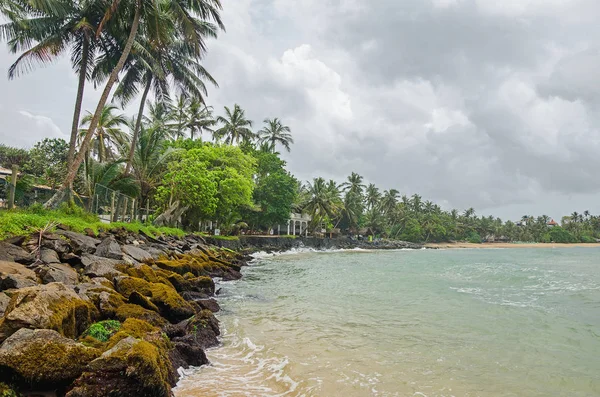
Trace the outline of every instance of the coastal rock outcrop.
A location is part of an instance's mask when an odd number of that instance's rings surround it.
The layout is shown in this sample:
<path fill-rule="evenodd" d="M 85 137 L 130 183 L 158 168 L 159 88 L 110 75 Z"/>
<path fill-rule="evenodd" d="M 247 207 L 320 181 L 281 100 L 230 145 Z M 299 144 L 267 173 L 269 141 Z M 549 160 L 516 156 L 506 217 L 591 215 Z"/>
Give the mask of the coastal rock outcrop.
<path fill-rule="evenodd" d="M 41 394 L 76 397 L 81 396 L 169 396 L 178 376 L 177 368 L 207 364 L 205 349 L 218 344 L 219 324 L 213 313 L 220 309 L 215 296 L 215 277 L 231 280 L 241 277 L 240 267 L 245 264 L 243 256 L 228 250 L 209 246 L 198 235 L 179 238 L 129 233 L 124 229 L 115 229 L 101 234 L 98 238 L 65 230 L 16 238 L 0 244 L 6 251 L 0 255 L 6 261 L 0 261 L 0 386 L 16 396 L 34 389 Z"/>

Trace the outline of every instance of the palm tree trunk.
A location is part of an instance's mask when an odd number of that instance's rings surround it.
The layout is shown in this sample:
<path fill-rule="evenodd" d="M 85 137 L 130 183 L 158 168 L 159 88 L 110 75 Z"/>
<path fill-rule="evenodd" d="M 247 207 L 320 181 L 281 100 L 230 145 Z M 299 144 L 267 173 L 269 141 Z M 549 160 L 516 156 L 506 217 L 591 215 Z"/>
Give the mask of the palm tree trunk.
<path fill-rule="evenodd" d="M 131 170 L 138 138 L 145 105 L 148 94 L 151 87 L 152 79 L 152 75 L 148 74 L 146 85 L 141 101 L 135 126 L 128 158 L 125 174 L 129 174 Z"/>
<path fill-rule="evenodd" d="M 65 196 L 65 192 L 75 179 L 76 175 L 85 155 L 85 153 L 96 131 L 101 113 L 120 71 L 121 71 L 130 53 L 139 27 L 141 12 L 141 0 L 137 0 L 136 5 L 134 18 L 128 39 L 122 54 L 117 64 L 113 70 L 107 82 L 95 112 L 89 126 L 88 132 L 85 137 L 77 154 L 68 170 L 67 175 L 60 190 L 56 192 L 52 198 L 43 205 L 47 208 L 57 207 Z"/>
<path fill-rule="evenodd" d="M 74 158 L 76 148 L 76 144 L 79 127 L 82 103 L 87 73 L 87 69 L 89 60 L 89 38 L 87 33 L 83 33 L 82 55 L 79 74 L 78 88 L 72 124 L 72 128 L 70 137 L 69 148 L 67 159 L 67 169 L 71 168 Z M 72 182 L 69 186 L 69 200 L 73 199 L 70 194 L 72 190 Z"/>

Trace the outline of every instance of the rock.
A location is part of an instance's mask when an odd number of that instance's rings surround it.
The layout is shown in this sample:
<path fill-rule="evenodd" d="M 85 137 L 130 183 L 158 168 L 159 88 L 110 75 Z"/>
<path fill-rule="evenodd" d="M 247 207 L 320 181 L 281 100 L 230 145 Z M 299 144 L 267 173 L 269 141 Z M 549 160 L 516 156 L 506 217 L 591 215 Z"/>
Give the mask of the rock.
<path fill-rule="evenodd" d="M 33 280 L 37 280 L 37 276 L 33 270 L 29 269 L 23 265 L 15 262 L 4 261 L 0 261 L 0 277 L 4 275 L 14 274 L 18 274 L 26 278 Z"/>
<path fill-rule="evenodd" d="M 139 247 L 134 245 L 125 245 L 121 247 L 123 253 L 124 253 L 139 262 L 143 262 L 149 259 L 152 259 L 152 255 L 150 253 Z"/>
<path fill-rule="evenodd" d="M 160 314 L 171 322 L 175 323 L 188 318 L 195 314 L 194 308 L 180 296 L 174 288 L 168 285 L 160 283 L 151 283 L 136 277 L 117 277 L 115 281 L 116 290 L 127 298 L 135 291 L 149 298 L 152 303 L 158 307 Z"/>
<path fill-rule="evenodd" d="M 116 319 L 122 322 L 126 321 L 128 319 L 136 319 L 145 321 L 154 326 L 159 327 L 165 326 L 168 322 L 157 313 L 151 310 L 145 309 L 140 306 L 133 304 L 126 303 L 118 307 L 115 314 Z"/>
<path fill-rule="evenodd" d="M 171 397 L 171 387 L 175 381 L 175 377 L 166 353 L 150 342 L 129 336 L 121 340 L 112 348 L 90 363 L 87 369 L 80 378 L 75 381 L 73 389 L 67 393 L 66 397 L 103 397 L 107 396 L 116 397 L 144 396 L 151 397 Z"/>
<path fill-rule="evenodd" d="M 5 242 L 0 242 L 0 261 L 16 262 L 26 264 L 30 264 L 34 262 L 35 258 L 28 252 L 22 248 L 18 246 Z"/>
<path fill-rule="evenodd" d="M 33 270 L 29 269 L 23 265 L 15 262 L 0 261 L 0 290 L 5 290 L 15 288 L 23 288 L 37 285 L 37 276 Z"/>
<path fill-rule="evenodd" d="M 104 277 L 95 277 L 91 278 L 90 282 L 97 285 L 101 285 L 109 288 L 114 289 L 113 283 L 111 281 Z"/>
<path fill-rule="evenodd" d="M 40 251 L 40 260 L 45 263 L 48 264 L 55 263 L 59 263 L 61 262 L 59 258 L 57 253 L 54 251 L 46 248 L 42 248 Z"/>
<path fill-rule="evenodd" d="M 10 301 L 10 297 L 4 293 L 2 292 L 0 292 L 0 317 L 3 317 L 6 310 Z"/>
<path fill-rule="evenodd" d="M 101 243 L 101 240 L 78 233 L 73 232 L 69 231 L 57 231 L 57 234 L 61 235 L 67 238 L 71 246 L 73 252 L 79 255 L 86 253 L 93 253 L 96 251 L 96 247 Z"/>
<path fill-rule="evenodd" d="M 199 300 L 195 300 L 194 302 L 198 304 L 201 308 L 205 310 L 209 310 L 214 313 L 216 313 L 220 311 L 220 307 L 216 300 L 214 299 L 201 299 Z"/>
<path fill-rule="evenodd" d="M 110 236 L 110 237 L 104 239 L 97 247 L 95 251 L 95 255 L 98 256 L 113 259 L 120 260 L 124 257 L 120 246 L 117 242 L 114 237 Z"/>
<path fill-rule="evenodd" d="M 124 275 L 120 271 L 115 268 L 116 265 L 121 263 L 120 261 L 87 254 L 81 256 L 81 261 L 85 268 L 84 275 L 91 277 L 102 277 L 106 278 L 110 280 L 119 275 Z"/>
<path fill-rule="evenodd" d="M 140 306 L 145 309 L 157 312 L 158 314 L 159 310 L 158 307 L 151 302 L 148 298 L 142 295 L 138 292 L 137 291 L 133 291 L 129 296 L 129 303 L 134 304 Z"/>
<path fill-rule="evenodd" d="M 95 284 L 97 283 L 82 283 L 75 286 L 75 290 L 81 298 L 94 304 L 94 305 L 102 315 L 102 318 L 114 318 L 119 307 L 125 303 L 124 298 L 111 287 Z"/>
<path fill-rule="evenodd" d="M 179 368 L 187 369 L 191 366 L 200 366 L 208 364 L 210 363 L 203 349 L 198 346 L 192 346 L 186 343 L 180 342 L 173 343 L 174 347 L 169 353 L 170 360 L 175 371 Z"/>
<path fill-rule="evenodd" d="M 79 278 L 78 273 L 72 268 L 66 264 L 53 264 L 55 263 L 42 267 L 39 273 L 42 280 L 45 284 L 55 282 L 59 282 L 63 283 L 67 285 L 73 285 L 79 282 Z"/>
<path fill-rule="evenodd" d="M 66 240 L 55 234 L 45 234 L 42 238 L 42 248 L 46 248 L 54 251 L 60 256 L 67 254 L 71 249 L 71 248 Z"/>
<path fill-rule="evenodd" d="M 31 287 L 37 285 L 37 282 L 18 274 L 11 274 L 6 276 L 0 276 L 0 290 L 18 289 L 22 288 Z"/>
<path fill-rule="evenodd" d="M 42 329 L 34 330 L 22 328 L 6 339 L 0 348 L 0 380 L 12 382 L 34 388 L 56 388 L 65 387 L 82 374 L 88 363 L 99 356 L 101 352 L 96 349 L 87 347 L 63 336 L 54 330 Z"/>
<path fill-rule="evenodd" d="M 12 296 L 4 317 L 0 319 L 0 343 L 21 328 L 42 329 L 52 329 L 69 338 L 75 338 L 83 332 L 93 321 L 98 315 L 97 309 L 90 303 L 78 296 L 74 290 L 60 283 L 50 283 L 52 284 L 40 285 L 16 290 Z"/>
<path fill-rule="evenodd" d="M 218 337 L 220 335 L 219 322 L 211 311 L 207 310 L 203 310 L 193 317 L 174 325 L 170 324 L 163 327 L 163 330 L 173 342 L 179 342 L 193 346 L 197 346 L 203 349 L 216 346 L 219 344 Z"/>

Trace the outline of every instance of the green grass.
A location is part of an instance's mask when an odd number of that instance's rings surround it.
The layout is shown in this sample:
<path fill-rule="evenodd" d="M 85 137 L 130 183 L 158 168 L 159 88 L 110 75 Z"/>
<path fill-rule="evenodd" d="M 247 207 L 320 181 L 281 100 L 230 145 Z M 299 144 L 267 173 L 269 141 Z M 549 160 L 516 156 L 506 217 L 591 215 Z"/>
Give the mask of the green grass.
<path fill-rule="evenodd" d="M 107 320 L 92 324 L 83 334 L 82 336 L 88 335 L 92 337 L 101 342 L 107 342 L 114 333 L 118 331 L 121 327 L 121 322 L 114 320 Z"/>
<path fill-rule="evenodd" d="M 163 227 L 157 227 L 140 223 L 102 223 L 95 214 L 86 213 L 82 209 L 63 207 L 58 210 L 48 210 L 44 209 L 39 206 L 33 206 L 27 209 L 13 210 L 0 210 L 0 240 L 14 236 L 27 235 L 45 227 L 51 223 L 66 225 L 71 231 L 82 233 L 87 229 L 92 230 L 94 234 L 98 234 L 102 230 L 106 230 L 122 227 L 131 232 L 138 233 L 142 232 L 153 237 L 160 235 L 184 236 L 185 232 L 179 229 Z"/>

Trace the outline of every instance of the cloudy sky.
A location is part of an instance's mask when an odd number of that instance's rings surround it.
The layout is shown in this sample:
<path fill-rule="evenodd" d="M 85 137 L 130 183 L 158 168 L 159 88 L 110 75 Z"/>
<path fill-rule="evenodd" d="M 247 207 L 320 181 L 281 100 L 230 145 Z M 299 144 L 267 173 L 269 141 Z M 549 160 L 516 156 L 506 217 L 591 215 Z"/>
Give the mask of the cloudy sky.
<path fill-rule="evenodd" d="M 281 117 L 292 129 L 296 143 L 287 158 L 292 173 L 304 180 L 317 176 L 342 180 L 353 170 L 384 189 L 395 188 L 408 195 L 417 193 L 448 208 L 476 207 L 478 213 L 517 218 L 525 214 L 547 214 L 558 219 L 573 210 L 600 213 L 600 24 L 600 1 L 588 0 L 226 0 L 224 15 L 227 32 L 211 44 L 205 66 L 219 82 L 220 89 L 211 89 L 208 102 L 218 110 L 238 102 L 259 127 L 265 117 Z M 28 147 L 44 136 L 67 138 L 77 82 L 66 58 L 13 81 L 0 77 L 0 143 Z M 0 76 L 4 76 L 14 58 L 3 46 L 0 52 Z M 89 91 L 84 106 L 91 110 L 99 94 Z"/>

